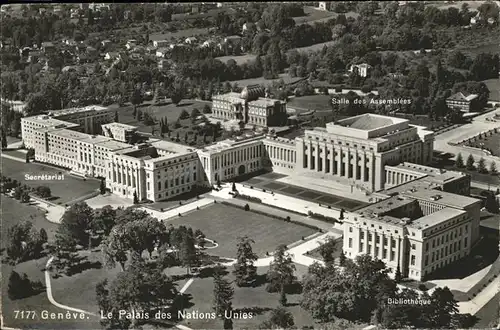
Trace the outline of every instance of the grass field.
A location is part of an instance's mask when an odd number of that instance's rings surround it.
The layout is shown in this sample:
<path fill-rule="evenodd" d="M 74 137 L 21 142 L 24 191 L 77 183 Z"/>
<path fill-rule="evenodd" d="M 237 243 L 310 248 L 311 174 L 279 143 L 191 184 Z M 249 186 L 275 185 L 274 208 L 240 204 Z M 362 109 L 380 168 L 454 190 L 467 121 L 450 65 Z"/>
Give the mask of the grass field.
<path fill-rule="evenodd" d="M 318 111 L 332 111 L 331 102 L 332 97 L 328 95 L 309 95 L 307 96 L 295 97 L 291 98 L 287 104 L 287 106 L 291 108 L 295 108 L 298 110 L 302 109 L 305 111 L 315 110 Z"/>
<path fill-rule="evenodd" d="M 48 186 L 51 190 L 51 194 L 54 196 L 53 203 L 63 204 L 89 194 L 99 188 L 99 182 L 96 180 L 84 180 L 65 174 L 67 170 L 61 169 L 59 170 L 54 167 L 45 166 L 41 164 L 33 163 L 28 164 L 5 158 L 2 158 L 2 175 L 20 181 L 23 185 L 26 184 L 29 186 L 36 187 L 42 185 Z M 25 174 L 36 175 L 46 174 L 51 175 L 57 174 L 60 172 L 64 175 L 64 180 L 44 181 L 25 181 Z"/>
<path fill-rule="evenodd" d="M 306 24 L 312 24 L 320 22 L 326 22 L 331 19 L 336 17 L 340 14 L 333 12 L 320 10 L 314 7 L 309 6 L 305 6 L 304 9 L 306 16 L 295 17 L 293 18 L 296 24 L 297 25 Z M 356 18 L 360 15 L 353 12 L 349 12 L 345 14 L 347 18 L 352 17 Z"/>
<path fill-rule="evenodd" d="M 269 318 L 270 310 L 278 307 L 279 293 L 268 293 L 265 289 L 265 283 L 257 287 L 244 287 L 240 288 L 233 285 L 235 291 L 233 301 L 233 309 L 241 311 L 252 311 L 254 316 L 250 319 L 242 320 L 234 320 L 233 329 L 257 329 L 260 324 Z M 211 312 L 213 292 L 213 279 L 209 276 L 208 278 L 196 279 L 185 293 L 190 294 L 192 298 L 190 302 L 195 305 L 190 307 L 185 311 L 199 311 L 200 313 Z M 289 307 L 285 307 L 293 314 L 295 324 L 299 329 L 303 326 L 315 325 L 314 321 L 307 311 L 301 308 L 298 304 L 301 298 L 301 294 L 288 294 L 287 297 Z M 222 322 L 219 318 L 215 320 L 185 320 L 181 323 L 193 329 L 222 329 Z M 306 267 L 300 265 L 296 265 L 297 269 L 295 273 L 298 279 L 302 279 L 302 274 L 306 273 Z M 258 275 L 264 275 L 267 271 L 269 267 L 263 267 L 258 269 Z M 230 281 L 235 279 L 231 273 L 232 268 L 227 268 L 228 273 L 227 277 Z"/>
<path fill-rule="evenodd" d="M 194 100 L 183 100 L 177 105 L 170 103 L 159 106 L 150 105 L 146 103 L 136 108 L 144 113 L 148 113 L 159 121 L 162 118 L 166 117 L 169 124 L 175 123 L 182 111 L 185 110 L 190 114 L 193 108 L 197 108 L 201 113 L 205 104 L 210 104 L 210 102 L 202 102 Z M 138 130 L 142 132 L 151 133 L 151 127 L 146 125 L 141 121 L 140 123 L 133 115 L 133 106 L 126 106 L 118 109 L 119 118 L 119 122 L 131 125 L 138 126 Z M 157 124 L 155 128 L 159 128 Z"/>
<path fill-rule="evenodd" d="M 500 101 L 500 79 L 491 79 L 483 81 L 486 85 L 488 88 L 490 92 L 489 99 L 490 100 Z"/>
<path fill-rule="evenodd" d="M 32 222 L 34 228 L 38 231 L 43 228 L 46 230 L 49 241 L 53 239 L 58 225 L 57 225 L 46 220 L 44 212 L 35 207 L 24 204 L 12 198 L 2 195 L 1 200 L 2 236 L 5 239 L 2 239 L 1 247 L 4 248 L 7 241 L 6 237 L 8 229 L 20 222 L 26 220 Z"/>
<path fill-rule="evenodd" d="M 473 142 L 466 143 L 465 145 L 472 147 L 479 148 L 483 147 L 485 149 L 491 150 L 493 156 L 500 156 L 500 133 L 495 133 L 492 135 L 487 137 L 483 137 L 481 140 L 477 140 Z M 486 164 L 488 169 L 489 164 Z"/>
<path fill-rule="evenodd" d="M 253 239 L 255 243 L 253 248 L 255 253 L 260 257 L 265 256 L 265 253 L 274 251 L 279 244 L 290 244 L 300 240 L 314 233 L 315 231 L 306 227 L 257 214 L 250 211 L 246 211 L 233 207 L 220 204 L 215 204 L 201 210 L 190 213 L 167 223 L 175 226 L 182 225 L 193 227 L 193 230 L 200 229 L 209 239 L 213 239 L 219 243 L 218 247 L 207 251 L 207 253 L 223 257 L 234 258 L 236 255 L 236 245 L 240 236 L 247 236 Z"/>
<path fill-rule="evenodd" d="M 272 85 L 273 82 L 278 82 L 281 78 L 285 83 L 286 84 L 292 84 L 304 78 L 296 77 L 290 77 L 290 75 L 283 73 L 284 74 L 279 74 L 279 78 L 275 79 L 272 79 L 268 80 L 263 77 L 246 79 L 231 81 L 231 83 L 237 83 L 240 87 L 243 86 L 258 84 L 264 86 L 268 86 Z"/>
<path fill-rule="evenodd" d="M 315 44 L 310 46 L 295 48 L 293 49 L 299 52 L 306 52 L 304 53 L 314 52 L 322 50 L 326 45 L 327 47 L 335 45 L 338 42 L 336 41 L 327 41 L 327 42 Z"/>
<path fill-rule="evenodd" d="M 216 57 L 216 59 L 222 61 L 220 62 L 226 63 L 230 60 L 232 59 L 236 61 L 237 65 L 241 65 L 245 63 L 252 62 L 256 59 L 256 55 L 250 54 L 245 54 L 247 55 L 231 56 L 226 56 Z"/>

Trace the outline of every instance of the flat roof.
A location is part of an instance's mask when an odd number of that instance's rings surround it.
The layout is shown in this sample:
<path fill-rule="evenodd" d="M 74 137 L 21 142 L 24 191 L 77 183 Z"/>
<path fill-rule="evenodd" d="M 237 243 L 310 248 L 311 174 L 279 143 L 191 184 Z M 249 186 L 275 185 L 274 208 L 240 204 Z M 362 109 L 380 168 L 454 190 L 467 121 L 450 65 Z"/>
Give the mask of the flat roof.
<path fill-rule="evenodd" d="M 104 124 L 101 126 L 111 128 L 118 128 L 134 130 L 137 129 L 137 126 L 129 125 L 121 123 L 115 122 L 110 123 Z"/>
<path fill-rule="evenodd" d="M 214 153 L 230 149 L 234 146 L 245 145 L 243 144 L 254 142 L 258 140 L 262 140 L 266 137 L 264 134 L 254 133 L 248 133 L 244 136 L 239 136 L 234 138 L 223 140 L 211 145 L 205 147 L 199 151 L 211 153 Z"/>
<path fill-rule="evenodd" d="M 110 139 L 110 140 L 100 142 L 96 143 L 96 145 L 101 147 L 106 148 L 112 151 L 113 150 L 124 149 L 130 147 L 130 145 L 126 143 Z"/>
<path fill-rule="evenodd" d="M 158 149 L 158 150 L 162 150 L 177 154 L 181 154 L 195 152 L 196 148 L 191 147 L 176 143 L 175 143 L 168 141 L 155 139 L 153 140 L 151 139 L 147 142 L 149 143 L 154 147 Z"/>
<path fill-rule="evenodd" d="M 74 125 L 78 125 L 76 124 L 70 123 L 54 118 L 51 117 L 47 115 L 40 115 L 38 116 L 34 116 L 22 118 L 23 121 L 40 124 L 46 127 L 51 127 L 59 125 L 67 125 L 71 124 Z"/>
<path fill-rule="evenodd" d="M 242 98 L 240 93 L 232 92 L 228 92 L 230 93 L 221 94 L 212 96 L 212 100 L 221 100 L 233 103 L 243 103 L 245 100 Z"/>
<path fill-rule="evenodd" d="M 408 120 L 399 118 L 379 115 L 373 114 L 364 114 L 344 119 L 337 122 L 337 125 L 362 130 L 367 130 L 367 131 L 376 129 L 388 126 L 395 124 L 404 122 L 408 122 Z"/>
<path fill-rule="evenodd" d="M 401 192 L 402 196 L 407 196 L 418 199 L 432 201 L 439 204 L 460 209 L 479 202 L 479 200 L 477 199 L 461 195 L 446 192 L 430 188 L 419 187 L 415 189 L 407 191 Z"/>
<path fill-rule="evenodd" d="M 260 98 L 258 99 L 253 101 L 247 102 L 251 105 L 266 107 L 269 106 L 273 106 L 276 102 L 280 102 L 280 100 L 267 98 Z"/>
<path fill-rule="evenodd" d="M 100 111 L 111 110 L 107 107 L 105 107 L 97 105 L 90 105 L 90 106 L 74 108 L 71 108 L 59 110 L 52 110 L 48 112 L 55 117 L 59 116 L 76 113 L 82 112 L 93 111 Z"/>
<path fill-rule="evenodd" d="M 53 134 L 54 135 L 59 136 L 65 138 L 71 139 L 87 143 L 89 143 L 93 144 L 109 140 L 110 138 L 98 135 L 92 135 L 72 130 L 66 129 L 56 129 L 49 132 Z"/>
<path fill-rule="evenodd" d="M 439 224 L 452 218 L 463 215 L 467 213 L 466 211 L 448 207 L 445 208 L 414 220 L 408 226 L 412 228 L 420 229 L 424 229 L 427 227 L 431 227 Z"/>

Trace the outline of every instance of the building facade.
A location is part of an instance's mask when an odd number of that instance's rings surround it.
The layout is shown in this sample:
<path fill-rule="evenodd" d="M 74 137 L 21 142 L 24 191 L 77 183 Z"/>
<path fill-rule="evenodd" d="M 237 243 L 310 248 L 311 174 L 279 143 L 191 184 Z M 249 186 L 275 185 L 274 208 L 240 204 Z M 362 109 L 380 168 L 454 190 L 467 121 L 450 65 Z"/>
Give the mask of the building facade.
<path fill-rule="evenodd" d="M 317 128 L 305 131 L 305 136 L 295 138 L 296 152 L 296 171 L 314 171 L 332 175 L 347 185 L 355 185 L 364 190 L 371 192 L 383 189 L 385 181 L 384 169 L 386 165 L 396 164 L 407 161 L 422 164 L 431 163 L 434 137 L 432 132 L 416 126 L 410 125 L 408 120 L 370 114 L 364 114 L 339 121 L 335 123 L 327 123 L 326 128 Z"/>
<path fill-rule="evenodd" d="M 126 142 L 130 141 L 133 136 L 137 131 L 137 127 L 120 123 L 113 122 L 107 124 L 101 125 L 102 131 L 106 137 L 110 137 L 114 139 L 122 142 Z"/>
<path fill-rule="evenodd" d="M 237 121 L 246 124 L 261 127 L 279 126 L 285 124 L 287 119 L 286 110 L 286 104 L 284 101 L 268 98 L 264 89 L 258 85 L 252 85 L 244 88 L 241 93 L 232 92 L 224 94 L 212 96 L 212 117 L 216 119 Z"/>
<path fill-rule="evenodd" d="M 343 251 L 349 259 L 365 253 L 385 262 L 394 277 L 398 267 L 403 276 L 420 281 L 427 278 L 440 269 L 470 254 L 471 248 L 480 238 L 479 231 L 481 200 L 445 191 L 457 186 L 466 194 L 470 186 L 470 178 L 462 173 L 429 168 L 416 164 L 404 163 L 401 168 L 386 166 L 386 173 L 400 173 L 405 176 L 413 173 L 418 175 L 399 185 L 388 184 L 389 188 L 384 191 L 386 198 L 349 214 L 344 220 Z M 412 166 L 423 171 L 428 170 L 428 174 L 424 175 L 415 172 L 407 173 Z"/>
<path fill-rule="evenodd" d="M 464 112 L 468 112 L 476 110 L 476 103 L 478 95 L 476 94 L 471 94 L 464 92 L 459 92 L 452 95 L 446 99 L 446 103 L 449 108 L 457 110 Z"/>

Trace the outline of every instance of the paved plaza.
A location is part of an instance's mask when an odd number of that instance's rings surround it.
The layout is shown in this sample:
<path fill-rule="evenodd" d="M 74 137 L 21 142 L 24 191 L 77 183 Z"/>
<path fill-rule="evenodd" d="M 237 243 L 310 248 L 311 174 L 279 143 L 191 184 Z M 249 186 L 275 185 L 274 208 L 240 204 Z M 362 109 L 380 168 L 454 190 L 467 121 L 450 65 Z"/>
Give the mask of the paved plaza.
<path fill-rule="evenodd" d="M 257 187 L 266 190 L 311 202 L 330 206 L 334 208 L 351 211 L 367 204 L 368 203 L 344 197 L 339 197 L 343 195 L 335 195 L 323 190 L 321 192 L 321 186 L 332 186 L 331 181 L 318 178 L 291 176 L 287 176 L 274 173 L 270 173 L 255 177 L 243 182 L 244 185 Z M 344 186 L 345 192 L 338 190 L 338 194 L 349 195 L 351 188 Z M 304 185 L 308 185 L 307 189 Z M 315 189 L 311 189 L 313 185 Z M 304 181 L 310 182 L 308 184 Z"/>

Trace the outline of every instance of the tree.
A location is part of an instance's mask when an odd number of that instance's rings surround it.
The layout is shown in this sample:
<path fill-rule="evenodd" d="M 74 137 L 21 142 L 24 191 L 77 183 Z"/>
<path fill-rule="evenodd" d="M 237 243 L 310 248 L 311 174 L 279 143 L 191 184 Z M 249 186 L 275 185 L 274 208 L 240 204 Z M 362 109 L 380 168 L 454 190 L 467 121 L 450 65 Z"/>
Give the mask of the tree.
<path fill-rule="evenodd" d="M 466 169 L 469 170 L 474 170 L 475 168 L 474 164 L 475 162 L 474 158 L 472 154 L 470 154 L 467 159 L 466 164 Z"/>
<path fill-rule="evenodd" d="M 47 198 L 51 196 L 51 191 L 49 187 L 47 186 L 38 186 L 35 190 L 37 195 L 42 198 Z"/>
<path fill-rule="evenodd" d="M 101 320 L 101 324 L 109 329 L 120 329 L 137 328 L 137 322 L 140 318 L 129 318 L 120 316 L 119 311 L 151 311 L 171 305 L 176 315 L 177 305 L 171 302 L 179 295 L 172 280 L 172 279 L 163 274 L 161 269 L 154 267 L 150 267 L 144 263 L 141 259 L 135 259 L 130 267 L 126 270 L 118 274 L 114 280 L 109 284 L 105 281 L 99 283 L 96 287 L 97 300 L 104 315 L 111 313 L 112 317 Z"/>
<path fill-rule="evenodd" d="M 90 235 L 89 230 L 91 227 L 94 215 L 94 210 L 84 202 L 81 202 L 74 204 L 68 209 L 67 209 L 63 215 L 61 223 L 57 231 L 59 235 L 67 236 L 75 240 L 77 244 L 84 246 L 88 246 L 89 237 Z"/>
<path fill-rule="evenodd" d="M 319 250 L 320 254 L 322 257 L 325 264 L 333 264 L 334 262 L 334 253 L 336 252 L 337 248 L 337 243 L 334 237 L 329 236 L 325 242 L 320 246 Z"/>
<path fill-rule="evenodd" d="M 488 173 L 488 171 L 486 167 L 485 160 L 482 156 L 478 162 L 478 164 L 477 169 L 479 173 L 484 173 L 482 174 Z"/>
<path fill-rule="evenodd" d="M 224 329 L 232 329 L 232 319 L 225 316 L 232 312 L 232 301 L 234 294 L 234 290 L 231 285 L 229 281 L 223 277 L 223 268 L 218 265 L 214 271 L 214 298 L 213 302 L 212 307 L 216 315 L 220 316 L 224 322 Z"/>
<path fill-rule="evenodd" d="M 21 195 L 20 201 L 23 203 L 28 203 L 30 201 L 30 197 L 27 191 L 23 191 Z"/>
<path fill-rule="evenodd" d="M 7 140 L 6 133 L 4 129 L 1 129 L 1 145 L 2 149 L 8 148 L 7 147 Z"/>
<path fill-rule="evenodd" d="M 396 269 L 395 276 L 395 282 L 397 283 L 401 282 L 402 278 L 402 276 L 399 264 L 398 264 Z"/>
<path fill-rule="evenodd" d="M 205 104 L 203 108 L 203 113 L 206 114 L 210 113 L 212 112 L 210 106 L 206 104 Z"/>
<path fill-rule="evenodd" d="M 105 180 L 103 177 L 100 181 L 100 194 L 104 194 L 106 193 L 106 189 Z"/>
<path fill-rule="evenodd" d="M 184 109 L 179 116 L 179 120 L 181 120 L 186 119 L 190 117 L 189 113 Z"/>
<path fill-rule="evenodd" d="M 487 211 L 492 213 L 497 214 L 499 213 L 499 201 L 492 192 L 488 192 L 486 195 L 485 207 Z"/>
<path fill-rule="evenodd" d="M 184 94 L 181 88 L 175 88 L 172 93 L 171 96 L 172 103 L 176 105 L 179 105 L 184 96 L 183 94 Z"/>
<path fill-rule="evenodd" d="M 8 242 L 6 250 L 8 258 L 15 263 L 31 259 L 40 257 L 42 250 L 42 246 L 43 242 L 40 237 L 38 232 L 33 228 L 33 224 L 28 221 L 22 221 L 9 228 L 6 237 L 8 238 Z"/>
<path fill-rule="evenodd" d="M 138 192 L 134 191 L 133 198 L 133 204 L 138 204 L 139 202 L 138 198 L 137 193 Z"/>
<path fill-rule="evenodd" d="M 497 172 L 496 164 L 493 160 L 490 164 L 490 166 L 489 170 L 490 174 L 495 175 L 499 172 Z"/>
<path fill-rule="evenodd" d="M 239 241 L 237 245 L 237 260 L 234 266 L 233 274 L 235 275 L 236 279 L 236 284 L 241 287 L 247 285 L 251 283 L 255 280 L 257 273 L 257 269 L 254 265 L 254 262 L 258 259 L 257 255 L 253 251 L 252 246 L 255 242 L 247 236 L 242 236 L 244 237 L 239 237 Z"/>
<path fill-rule="evenodd" d="M 43 228 L 41 228 L 39 234 L 40 239 L 42 243 L 46 243 L 48 240 L 48 236 L 46 230 Z"/>
<path fill-rule="evenodd" d="M 137 111 L 137 105 L 138 105 L 142 104 L 143 100 L 142 94 L 140 90 L 136 88 L 135 88 L 132 93 L 129 100 L 134 106 L 134 113 L 138 112 Z"/>
<path fill-rule="evenodd" d="M 21 299 L 27 297 L 31 295 L 40 289 L 41 289 L 42 285 L 40 282 L 34 282 L 30 281 L 26 273 L 23 273 L 23 276 L 20 276 L 18 272 L 12 271 L 9 277 L 8 288 L 8 295 L 11 300 Z"/>
<path fill-rule="evenodd" d="M 343 208 L 341 208 L 339 218 L 339 220 L 343 220 L 344 219 L 344 215 L 345 211 Z"/>
<path fill-rule="evenodd" d="M 233 182 L 232 185 L 232 190 L 234 193 L 237 189 L 236 188 L 235 182 Z"/>
<path fill-rule="evenodd" d="M 114 122 L 119 122 L 118 111 L 115 111 L 114 118 Z"/>
<path fill-rule="evenodd" d="M 183 238 L 182 243 L 179 250 L 180 259 L 183 266 L 185 267 L 188 275 L 191 269 L 192 268 L 198 266 L 200 261 L 199 259 L 199 255 L 195 246 L 195 240 L 193 235 L 185 234 Z"/>
<path fill-rule="evenodd" d="M 292 313 L 282 307 L 279 307 L 271 311 L 270 318 L 259 326 L 260 329 L 289 329 L 293 328 L 294 324 L 294 319 Z"/>
<path fill-rule="evenodd" d="M 95 232 L 102 232 L 103 237 L 107 237 L 110 234 L 111 230 L 116 223 L 117 213 L 112 207 L 108 205 L 96 210 L 94 216 L 92 224 L 92 230 Z"/>
<path fill-rule="evenodd" d="M 200 115 L 200 111 L 196 108 L 193 108 L 191 112 L 190 116 L 193 120 Z"/>
<path fill-rule="evenodd" d="M 69 235 L 60 233 L 61 226 L 59 227 L 55 237 L 55 242 L 52 253 L 55 256 L 50 266 L 58 272 L 62 271 L 68 275 L 71 273 L 72 269 L 80 260 L 78 257 L 77 248 L 77 240 L 73 237 Z"/>
<path fill-rule="evenodd" d="M 455 166 L 458 168 L 462 168 L 466 165 L 464 165 L 464 161 L 461 153 L 458 153 L 457 157 L 455 161 Z"/>
<path fill-rule="evenodd" d="M 458 313 L 458 305 L 452 293 L 448 287 L 441 288 L 437 287 L 433 292 L 431 296 L 431 306 L 432 306 L 430 318 L 431 323 L 433 328 L 444 328 L 449 327 L 452 319 L 452 315 Z"/>
<path fill-rule="evenodd" d="M 340 255 L 340 259 L 339 262 L 340 266 L 345 266 L 346 260 L 346 256 L 343 250 L 342 250 Z"/>
<path fill-rule="evenodd" d="M 296 268 L 294 264 L 292 259 L 292 255 L 286 252 L 286 245 L 280 245 L 277 249 L 274 254 L 274 259 L 271 263 L 266 277 L 267 277 L 268 284 L 266 288 L 267 292 L 281 292 L 279 293 L 285 292 L 287 287 L 292 284 L 295 280 L 294 272 Z"/>

